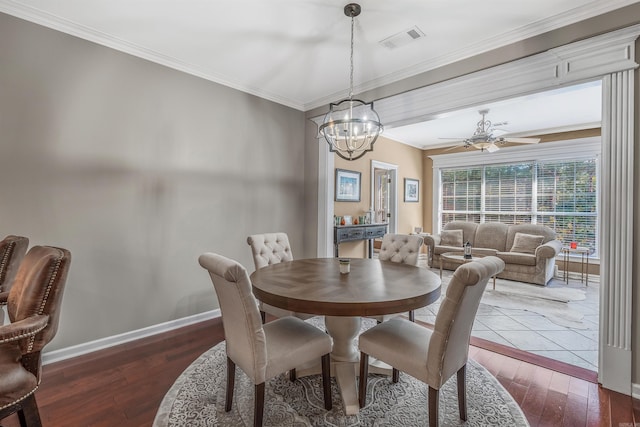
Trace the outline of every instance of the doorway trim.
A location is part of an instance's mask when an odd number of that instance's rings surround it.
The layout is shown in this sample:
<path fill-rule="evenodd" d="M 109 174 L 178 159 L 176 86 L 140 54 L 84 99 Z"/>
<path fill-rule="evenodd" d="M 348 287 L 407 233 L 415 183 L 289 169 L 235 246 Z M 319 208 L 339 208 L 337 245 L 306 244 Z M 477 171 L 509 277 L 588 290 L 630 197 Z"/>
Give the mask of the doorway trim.
<path fill-rule="evenodd" d="M 397 176 L 398 166 L 393 164 L 383 162 L 375 160 L 371 160 L 371 193 L 370 197 L 371 207 L 374 205 L 375 189 L 375 182 L 374 169 L 383 169 L 391 171 L 391 184 L 390 205 L 389 207 L 391 215 L 391 219 L 389 222 L 389 226 L 388 233 L 397 233 L 398 225 L 398 189 Z"/>

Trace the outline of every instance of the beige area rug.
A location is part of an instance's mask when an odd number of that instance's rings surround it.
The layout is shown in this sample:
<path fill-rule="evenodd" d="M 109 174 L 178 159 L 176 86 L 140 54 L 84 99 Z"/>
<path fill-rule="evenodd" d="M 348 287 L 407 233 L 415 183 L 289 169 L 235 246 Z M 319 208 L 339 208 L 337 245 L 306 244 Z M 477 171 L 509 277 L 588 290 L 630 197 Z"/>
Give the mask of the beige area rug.
<path fill-rule="evenodd" d="M 480 304 L 509 309 L 524 310 L 544 316 L 550 321 L 561 326 L 577 329 L 588 329 L 588 325 L 583 322 L 584 315 L 571 307 L 569 303 L 573 301 L 580 301 L 586 298 L 585 290 L 573 288 L 541 286 L 503 279 L 496 279 L 496 289 L 493 291 L 493 282 L 490 278 Z M 428 306 L 416 311 L 416 318 L 429 322 L 434 313 Z M 442 277 L 442 295 L 446 293 L 446 288 L 454 272 L 445 270 Z M 432 269 L 438 275 L 440 269 Z"/>
<path fill-rule="evenodd" d="M 265 400 L 264 426 L 328 426 L 335 427 L 358 426 L 421 426 L 428 425 L 427 385 L 405 374 L 401 374 L 399 383 L 393 384 L 387 376 L 369 375 L 366 406 L 356 415 L 346 416 L 336 382 L 332 380 L 333 407 L 332 411 L 325 411 L 322 398 L 321 380 L 319 375 L 303 377 L 291 384 L 287 375 L 281 375 L 267 382 Z M 235 389 L 233 406 L 231 412 L 225 412 L 226 355 L 224 341 L 200 356 L 181 374 L 163 399 L 153 424 L 154 427 L 183 426 L 193 427 L 208 426 L 232 427 L 253 425 L 253 396 L 254 386 L 241 370 L 236 371 Z M 467 387 L 468 421 L 459 420 L 455 374 L 441 389 L 439 410 L 441 426 L 495 426 L 516 427 L 529 425 L 520 408 L 503 386 L 483 367 L 473 360 L 469 360 L 467 366 Z"/>

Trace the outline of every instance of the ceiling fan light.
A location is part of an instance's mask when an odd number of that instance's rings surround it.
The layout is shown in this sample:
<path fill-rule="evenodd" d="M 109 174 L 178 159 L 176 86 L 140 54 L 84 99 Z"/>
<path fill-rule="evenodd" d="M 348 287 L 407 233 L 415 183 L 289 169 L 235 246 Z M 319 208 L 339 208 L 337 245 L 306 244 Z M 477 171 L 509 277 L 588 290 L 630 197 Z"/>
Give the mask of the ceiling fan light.
<path fill-rule="evenodd" d="M 480 151 L 489 150 L 490 146 L 495 146 L 493 143 L 489 142 L 476 142 L 472 145 L 476 148 L 482 150 Z"/>

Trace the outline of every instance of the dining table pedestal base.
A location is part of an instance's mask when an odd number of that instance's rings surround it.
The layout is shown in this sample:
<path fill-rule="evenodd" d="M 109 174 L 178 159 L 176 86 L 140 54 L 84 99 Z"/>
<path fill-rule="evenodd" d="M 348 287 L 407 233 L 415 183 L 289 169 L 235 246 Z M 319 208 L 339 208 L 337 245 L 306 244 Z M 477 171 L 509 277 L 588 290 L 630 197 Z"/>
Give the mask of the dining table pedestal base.
<path fill-rule="evenodd" d="M 333 349 L 331 355 L 333 372 L 338 384 L 341 393 L 346 415 L 352 415 L 357 414 L 359 410 L 359 405 L 356 378 L 359 362 L 359 352 L 355 341 L 360 332 L 361 324 L 361 317 L 333 316 L 325 316 L 325 325 L 329 334 L 333 339 Z"/>
<path fill-rule="evenodd" d="M 327 331 L 333 338 L 333 350 L 331 354 L 331 375 L 336 378 L 343 402 L 346 415 L 354 415 L 358 413 L 359 409 L 357 378 L 359 374 L 359 364 L 360 356 L 356 340 L 360 332 L 361 322 L 361 317 L 333 316 L 325 316 L 325 324 Z M 370 359 L 369 373 L 391 375 L 391 367 L 374 359 Z M 321 370 L 319 363 L 309 366 L 296 367 L 296 375 L 300 377 L 304 376 L 320 374 Z"/>

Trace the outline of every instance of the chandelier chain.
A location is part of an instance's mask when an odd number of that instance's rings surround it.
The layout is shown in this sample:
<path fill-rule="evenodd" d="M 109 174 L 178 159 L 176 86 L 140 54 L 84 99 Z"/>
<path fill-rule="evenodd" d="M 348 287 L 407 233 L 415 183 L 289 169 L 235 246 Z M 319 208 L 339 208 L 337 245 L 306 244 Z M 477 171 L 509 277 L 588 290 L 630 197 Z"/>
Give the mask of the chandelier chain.
<path fill-rule="evenodd" d="M 353 86 L 354 64 L 354 17 L 352 14 L 351 19 L 351 29 L 350 52 L 350 81 L 349 98 L 353 100 Z"/>
<path fill-rule="evenodd" d="M 355 17 L 359 15 L 361 11 L 360 5 L 351 2 L 344 7 L 344 14 L 351 18 L 350 46 L 350 66 L 349 97 L 335 103 L 330 103 L 329 110 L 319 128 L 319 134 L 324 137 L 328 144 L 330 152 L 334 152 L 340 157 L 349 161 L 357 160 L 373 149 L 373 145 L 383 130 L 383 126 L 378 115 L 373 108 L 373 101 L 366 103 L 361 100 L 353 99 L 354 89 L 354 61 Z"/>

